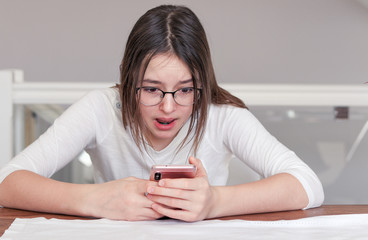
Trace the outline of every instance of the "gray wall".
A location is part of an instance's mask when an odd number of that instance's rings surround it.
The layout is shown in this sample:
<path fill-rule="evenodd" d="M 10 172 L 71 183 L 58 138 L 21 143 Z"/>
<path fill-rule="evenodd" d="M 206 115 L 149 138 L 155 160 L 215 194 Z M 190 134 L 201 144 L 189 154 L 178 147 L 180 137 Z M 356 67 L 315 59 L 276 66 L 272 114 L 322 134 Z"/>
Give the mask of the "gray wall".
<path fill-rule="evenodd" d="M 358 1 L 352 0 L 221 0 L 154 1 L 150 0 L 129 1 L 119 0 L 0 0 L 0 69 L 9 68 L 19 68 L 25 70 L 26 81 L 98 81 L 115 82 L 118 78 L 118 69 L 128 33 L 139 16 L 150 8 L 163 3 L 174 3 L 187 5 L 195 11 L 205 26 L 212 49 L 214 62 L 219 82 L 276 83 L 361 83 L 368 81 L 368 9 Z"/>

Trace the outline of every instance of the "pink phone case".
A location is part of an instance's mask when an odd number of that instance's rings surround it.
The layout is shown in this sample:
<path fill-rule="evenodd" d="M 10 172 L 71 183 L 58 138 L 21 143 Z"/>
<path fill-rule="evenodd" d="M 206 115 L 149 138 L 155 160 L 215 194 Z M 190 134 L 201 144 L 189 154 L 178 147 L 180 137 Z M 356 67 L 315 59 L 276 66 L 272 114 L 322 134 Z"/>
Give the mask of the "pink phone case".
<path fill-rule="evenodd" d="M 192 178 L 195 176 L 197 168 L 193 165 L 190 164 L 186 165 L 154 165 L 152 166 L 150 176 L 150 180 L 158 181 L 159 180 L 165 178 Z"/>

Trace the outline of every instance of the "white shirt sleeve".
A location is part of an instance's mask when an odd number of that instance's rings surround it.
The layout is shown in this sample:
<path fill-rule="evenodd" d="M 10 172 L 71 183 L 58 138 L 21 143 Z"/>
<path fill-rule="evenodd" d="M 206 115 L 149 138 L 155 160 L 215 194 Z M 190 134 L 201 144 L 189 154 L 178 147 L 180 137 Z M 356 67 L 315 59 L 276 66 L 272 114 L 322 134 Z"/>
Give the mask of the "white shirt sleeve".
<path fill-rule="evenodd" d="M 103 104 L 103 95 L 94 90 L 85 96 L 66 110 L 54 123 L 49 129 L 34 142 L 24 150 L 16 156 L 6 165 L 0 171 L 0 183 L 11 173 L 17 170 L 28 170 L 49 178 L 56 172 L 75 158 L 86 146 L 95 144 L 96 130 L 96 119 L 94 109 L 104 108 L 98 105 Z"/>
<path fill-rule="evenodd" d="M 241 160 L 263 177 L 268 177 L 280 173 L 289 173 L 298 179 L 303 186 L 309 198 L 309 203 L 306 208 L 316 207 L 321 205 L 324 199 L 324 195 L 322 185 L 315 173 L 292 151 L 282 144 L 266 130 L 260 122 L 246 109 L 234 108 L 229 108 L 225 118 L 222 133 L 224 137 L 224 141 L 228 148 Z"/>

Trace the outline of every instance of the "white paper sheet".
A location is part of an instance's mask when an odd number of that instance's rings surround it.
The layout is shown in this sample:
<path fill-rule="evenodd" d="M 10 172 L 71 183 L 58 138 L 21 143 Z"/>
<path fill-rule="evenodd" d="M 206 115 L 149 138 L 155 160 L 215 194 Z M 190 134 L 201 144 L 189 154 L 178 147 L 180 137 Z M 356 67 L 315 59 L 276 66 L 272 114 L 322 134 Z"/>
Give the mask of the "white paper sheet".
<path fill-rule="evenodd" d="M 93 220 L 68 220 L 52 219 L 48 220 L 44 218 L 22 219 L 17 218 L 0 239 L 3 240 L 13 239 L 42 240 L 59 240 L 86 239 L 90 240 L 101 239 L 105 240 L 126 239 L 155 239 L 162 240 L 173 239 L 178 240 L 183 239 L 187 240 L 208 239 L 214 240 L 239 239 L 306 239 L 310 240 L 321 239 L 368 239 L 368 214 L 352 214 L 348 215 L 322 216 L 295 220 L 269 221 L 256 221 L 234 220 L 223 221 L 219 220 L 207 220 L 193 223 L 189 223 L 173 220 L 163 220 L 138 222 L 114 221 L 105 219 Z"/>

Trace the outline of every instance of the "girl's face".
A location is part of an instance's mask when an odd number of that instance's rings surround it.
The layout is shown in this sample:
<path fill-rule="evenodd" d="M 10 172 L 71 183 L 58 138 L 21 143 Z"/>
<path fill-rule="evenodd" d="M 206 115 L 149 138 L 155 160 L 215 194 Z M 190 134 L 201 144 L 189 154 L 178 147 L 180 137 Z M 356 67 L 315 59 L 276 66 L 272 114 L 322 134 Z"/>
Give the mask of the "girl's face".
<path fill-rule="evenodd" d="M 159 104 L 152 106 L 140 103 L 140 113 L 146 127 L 144 135 L 146 139 L 150 142 L 155 150 L 161 150 L 170 144 L 184 124 L 187 122 L 192 113 L 193 105 L 184 106 L 180 105 L 175 102 L 172 94 L 166 94 Z M 188 68 L 180 59 L 173 55 L 160 54 L 153 57 L 149 63 L 143 78 L 143 80 L 139 87 L 151 87 L 147 91 L 157 91 L 156 88 L 166 92 L 173 92 L 179 89 L 193 87 L 193 83 L 192 76 Z"/>

